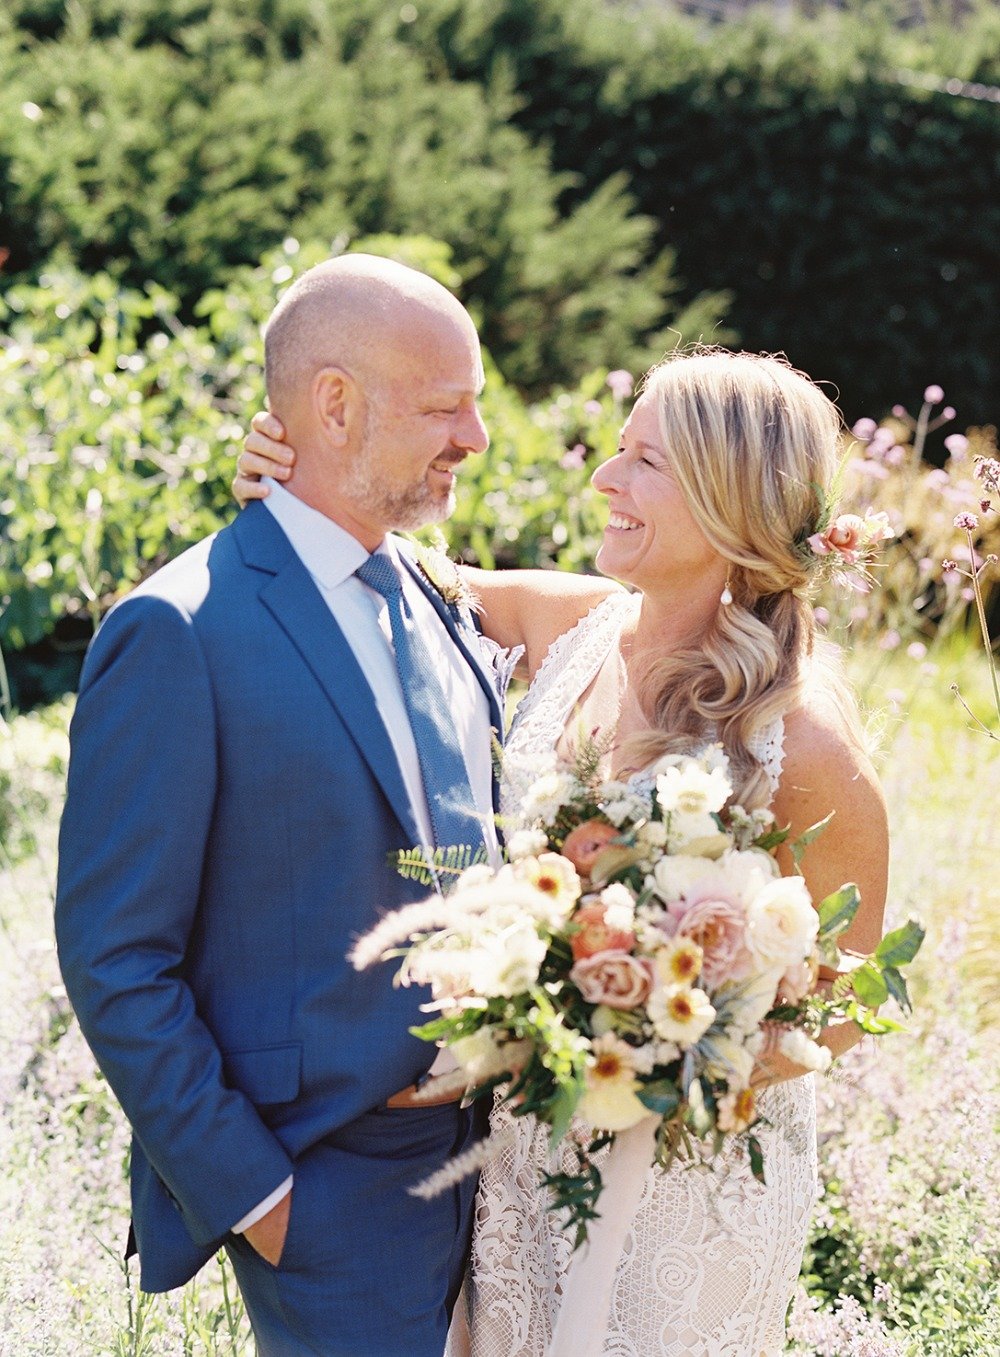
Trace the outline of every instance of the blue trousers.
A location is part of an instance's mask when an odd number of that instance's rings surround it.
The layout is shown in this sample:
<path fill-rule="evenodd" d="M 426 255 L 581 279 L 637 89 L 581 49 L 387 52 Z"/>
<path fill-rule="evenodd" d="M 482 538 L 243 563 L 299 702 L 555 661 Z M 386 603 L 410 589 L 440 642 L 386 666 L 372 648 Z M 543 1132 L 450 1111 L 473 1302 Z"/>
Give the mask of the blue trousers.
<path fill-rule="evenodd" d="M 469 1248 L 476 1183 L 474 1176 L 429 1202 L 411 1196 L 407 1189 L 475 1142 L 483 1114 L 450 1104 L 433 1108 L 372 1110 L 311 1148 L 297 1160 L 287 1238 L 278 1266 L 271 1266 L 243 1237 L 230 1235 L 227 1246 L 257 1342 L 259 1357 L 442 1357 L 451 1313 L 458 1296 Z"/>

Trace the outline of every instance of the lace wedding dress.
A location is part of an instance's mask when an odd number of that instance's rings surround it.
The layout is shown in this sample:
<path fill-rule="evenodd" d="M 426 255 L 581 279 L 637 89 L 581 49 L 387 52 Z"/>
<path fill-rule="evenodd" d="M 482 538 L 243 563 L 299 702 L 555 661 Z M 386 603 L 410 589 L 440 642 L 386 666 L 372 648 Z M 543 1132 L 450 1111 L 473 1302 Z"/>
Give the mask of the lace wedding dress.
<path fill-rule="evenodd" d="M 784 1350 L 785 1314 L 798 1276 L 816 1190 L 815 1100 L 812 1075 L 779 1084 L 762 1095 L 759 1108 L 769 1124 L 758 1134 L 765 1154 L 767 1186 L 757 1183 L 740 1148 L 733 1145 L 714 1168 L 648 1170 L 642 1197 L 617 1269 L 605 1355 L 616 1357 L 770 1357 Z M 571 1260 L 571 1241 L 545 1206 L 538 1175 L 545 1164 L 545 1135 L 530 1118 L 515 1118 L 500 1104 L 493 1112 L 493 1127 L 514 1125 L 514 1143 L 482 1171 L 472 1253 L 465 1294 L 471 1357 L 545 1357 L 560 1302 L 560 1285 Z M 517 714 L 505 751 L 504 811 L 513 822 L 539 754 L 556 748 L 571 712 L 606 660 L 635 601 L 630 595 L 612 594 L 552 646 Z M 754 748 L 776 789 L 781 770 L 783 731 L 781 720 L 761 734 Z M 449 1351 L 458 1357 L 466 1342 L 454 1341 Z"/>

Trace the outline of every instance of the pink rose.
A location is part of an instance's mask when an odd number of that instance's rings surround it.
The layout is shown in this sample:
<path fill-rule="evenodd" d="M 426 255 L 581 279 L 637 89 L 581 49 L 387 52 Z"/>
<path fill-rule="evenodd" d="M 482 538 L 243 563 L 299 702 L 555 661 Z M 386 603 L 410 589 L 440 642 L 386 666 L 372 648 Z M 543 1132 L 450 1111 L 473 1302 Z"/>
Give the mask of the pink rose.
<path fill-rule="evenodd" d="M 653 988 L 653 973 L 651 963 L 645 959 L 638 959 L 622 951 L 610 950 L 598 953 L 577 962 L 570 972 L 570 978 L 577 986 L 585 1001 L 618 1009 L 631 1009 L 645 1003 Z"/>
<path fill-rule="evenodd" d="M 629 930 L 612 928 L 607 925 L 605 906 L 597 901 L 580 906 L 571 922 L 580 928 L 570 939 L 571 950 L 575 961 L 580 961 L 600 953 L 608 952 L 631 951 L 636 941 L 634 933 Z"/>
<path fill-rule="evenodd" d="M 746 945 L 746 921 L 744 912 L 740 906 L 728 900 L 715 898 L 707 898 L 693 904 L 685 910 L 679 921 L 676 936 L 687 936 L 702 949 L 703 958 L 699 984 L 710 991 L 726 981 L 746 978 L 752 967 L 752 957 Z"/>
<path fill-rule="evenodd" d="M 816 555 L 827 555 L 834 550 L 848 563 L 854 564 L 859 558 L 859 549 L 864 530 L 864 520 L 856 514 L 844 514 L 836 517 L 823 534 L 815 534 L 808 539 L 808 544 Z"/>

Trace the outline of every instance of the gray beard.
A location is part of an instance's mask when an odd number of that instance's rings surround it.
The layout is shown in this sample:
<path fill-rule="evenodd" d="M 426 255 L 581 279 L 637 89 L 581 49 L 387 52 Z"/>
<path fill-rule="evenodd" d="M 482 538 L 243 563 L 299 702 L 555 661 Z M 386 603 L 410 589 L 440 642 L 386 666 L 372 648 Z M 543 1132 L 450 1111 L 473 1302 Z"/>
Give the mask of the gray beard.
<path fill-rule="evenodd" d="M 344 491 L 379 522 L 396 531 L 411 531 L 427 525 L 446 521 L 454 511 L 456 502 L 454 490 L 444 498 L 435 495 L 425 483 L 394 491 L 381 487 L 373 480 L 367 467 L 363 464 L 353 468 L 343 484 Z"/>

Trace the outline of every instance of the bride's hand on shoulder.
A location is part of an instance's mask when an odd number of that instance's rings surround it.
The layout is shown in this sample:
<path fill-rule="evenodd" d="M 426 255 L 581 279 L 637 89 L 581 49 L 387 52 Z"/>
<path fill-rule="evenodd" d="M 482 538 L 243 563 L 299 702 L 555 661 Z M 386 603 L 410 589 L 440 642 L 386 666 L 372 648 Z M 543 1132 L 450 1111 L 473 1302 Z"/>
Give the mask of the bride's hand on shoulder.
<path fill-rule="evenodd" d="M 261 477 L 269 476 L 279 481 L 285 481 L 291 476 L 296 456 L 294 449 L 284 441 L 285 431 L 281 421 L 269 411 L 258 411 L 253 417 L 250 430 L 244 439 L 243 450 L 237 460 L 237 473 L 232 483 L 232 492 L 242 509 L 250 500 L 267 498 L 270 489 L 262 483 Z"/>

